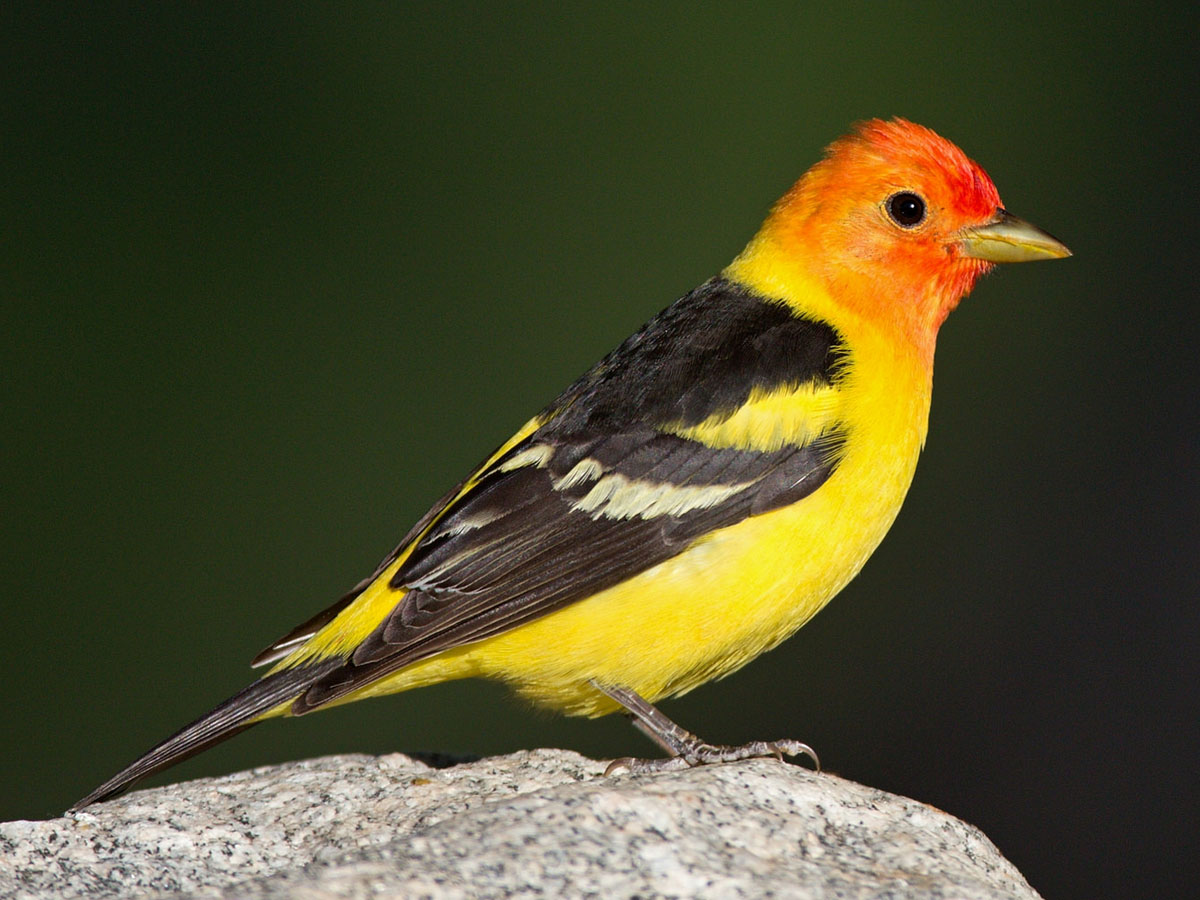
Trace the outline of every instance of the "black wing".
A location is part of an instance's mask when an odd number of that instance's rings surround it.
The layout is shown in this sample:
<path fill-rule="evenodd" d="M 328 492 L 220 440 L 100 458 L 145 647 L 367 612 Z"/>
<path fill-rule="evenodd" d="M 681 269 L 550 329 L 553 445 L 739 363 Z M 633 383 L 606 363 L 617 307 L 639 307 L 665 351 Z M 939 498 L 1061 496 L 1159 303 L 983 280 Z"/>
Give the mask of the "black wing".
<path fill-rule="evenodd" d="M 766 452 L 709 446 L 659 429 L 685 427 L 733 413 L 756 390 L 836 381 L 844 352 L 835 330 L 716 278 L 668 308 L 575 383 L 542 414 L 543 426 L 490 465 L 461 496 L 427 516 L 414 545 L 407 541 L 385 561 L 385 566 L 412 546 L 389 586 L 406 592 L 392 611 L 339 668 L 325 675 L 297 699 L 292 710 L 298 715 L 347 695 L 370 682 L 441 651 L 498 634 L 619 583 L 679 553 L 704 534 L 798 500 L 820 486 L 835 469 L 845 435 L 834 429 L 805 444 Z"/>
<path fill-rule="evenodd" d="M 698 442 L 656 432 L 642 432 L 555 446 L 546 465 L 492 470 L 427 532 L 394 576 L 390 586 L 407 591 L 396 607 L 340 668 L 324 676 L 296 701 L 294 712 L 301 713 L 335 700 L 371 681 L 438 652 L 498 634 L 616 584 L 679 553 L 700 536 L 753 515 L 792 503 L 818 488 L 835 468 L 842 437 L 833 432 L 806 446 L 765 453 L 708 447 Z M 551 445 L 526 442 L 512 451 L 537 453 Z"/>

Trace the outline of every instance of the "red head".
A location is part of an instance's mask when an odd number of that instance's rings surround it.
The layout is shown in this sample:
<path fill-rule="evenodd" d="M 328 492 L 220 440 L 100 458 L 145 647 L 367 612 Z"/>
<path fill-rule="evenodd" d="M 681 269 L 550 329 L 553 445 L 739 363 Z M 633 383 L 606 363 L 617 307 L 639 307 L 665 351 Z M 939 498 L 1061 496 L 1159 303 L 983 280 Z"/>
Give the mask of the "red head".
<path fill-rule="evenodd" d="M 930 352 L 939 325 L 981 276 L 997 262 L 1067 255 L 1066 248 L 1046 235 L 1006 214 L 990 176 L 956 146 L 925 127 L 901 119 L 863 121 L 853 132 L 831 144 L 824 159 L 812 167 L 776 205 L 761 232 L 785 258 L 791 258 L 824 283 L 832 295 L 845 307 L 903 330 Z"/>

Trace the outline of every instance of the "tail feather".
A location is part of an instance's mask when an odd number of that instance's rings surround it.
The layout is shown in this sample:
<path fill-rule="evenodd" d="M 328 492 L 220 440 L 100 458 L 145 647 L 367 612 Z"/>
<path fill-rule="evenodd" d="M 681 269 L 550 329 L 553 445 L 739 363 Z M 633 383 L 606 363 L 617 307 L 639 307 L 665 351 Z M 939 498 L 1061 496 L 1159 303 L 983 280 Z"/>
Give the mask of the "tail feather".
<path fill-rule="evenodd" d="M 314 664 L 272 673 L 250 685 L 156 746 L 72 806 L 69 811 L 77 811 L 89 805 L 112 797 L 124 791 L 140 779 L 177 763 L 216 744 L 253 725 L 257 717 L 296 697 L 315 681 L 343 664 L 341 659 L 331 659 Z"/>

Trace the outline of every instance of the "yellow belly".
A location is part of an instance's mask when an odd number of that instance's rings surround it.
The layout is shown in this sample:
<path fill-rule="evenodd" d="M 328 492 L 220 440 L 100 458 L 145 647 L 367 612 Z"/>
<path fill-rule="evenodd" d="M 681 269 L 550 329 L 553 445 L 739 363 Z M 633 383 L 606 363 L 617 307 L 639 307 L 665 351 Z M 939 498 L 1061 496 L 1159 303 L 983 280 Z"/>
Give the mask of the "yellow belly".
<path fill-rule="evenodd" d="M 364 687 L 346 700 L 395 692 L 455 678 L 475 676 L 502 680 L 531 701 L 573 715 L 601 715 L 617 710 L 614 702 L 590 686 L 590 679 L 630 688 L 650 700 L 678 694 L 731 672 L 788 637 L 816 613 L 857 573 L 893 522 L 911 481 L 924 435 L 929 403 L 928 375 L 883 344 L 873 356 L 869 341 L 861 337 L 856 344 L 861 355 L 844 386 L 847 396 L 844 419 L 851 431 L 845 456 L 827 483 L 797 504 L 752 518 L 707 536 L 680 555 L 596 595 L 493 638 L 445 652 Z"/>

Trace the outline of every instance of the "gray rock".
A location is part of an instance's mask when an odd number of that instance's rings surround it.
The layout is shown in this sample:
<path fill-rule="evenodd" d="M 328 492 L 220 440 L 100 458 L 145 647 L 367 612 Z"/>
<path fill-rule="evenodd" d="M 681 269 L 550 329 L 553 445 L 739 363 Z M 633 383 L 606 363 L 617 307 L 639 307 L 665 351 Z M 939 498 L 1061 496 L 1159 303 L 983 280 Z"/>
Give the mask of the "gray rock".
<path fill-rule="evenodd" d="M 0 897 L 161 897 L 316 898 L 639 897 L 1037 898 L 1036 893 L 979 830 L 926 805 L 794 766 L 761 760 L 666 773 L 601 777 L 604 765 L 566 751 L 543 750 L 437 768 L 402 755 L 330 757 L 138 792 L 56 820 L 0 824 Z"/>

